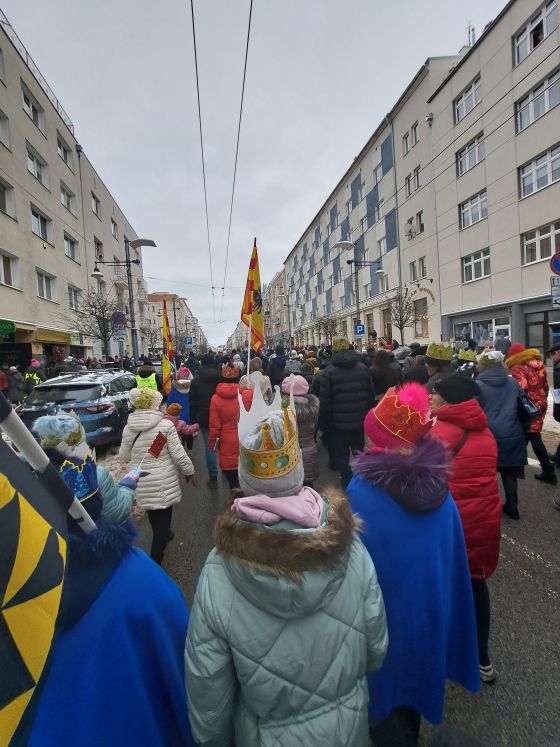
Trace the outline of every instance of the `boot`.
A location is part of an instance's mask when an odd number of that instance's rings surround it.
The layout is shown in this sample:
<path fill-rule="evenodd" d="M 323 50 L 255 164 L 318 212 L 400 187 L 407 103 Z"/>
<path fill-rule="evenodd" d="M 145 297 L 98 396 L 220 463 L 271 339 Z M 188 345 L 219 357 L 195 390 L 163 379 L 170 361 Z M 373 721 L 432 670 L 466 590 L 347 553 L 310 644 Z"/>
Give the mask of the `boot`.
<path fill-rule="evenodd" d="M 554 469 L 552 465 L 547 469 L 543 469 L 542 473 L 534 475 L 535 479 L 548 484 L 556 485 L 558 481 Z"/>
<path fill-rule="evenodd" d="M 502 511 L 512 519 L 515 520 L 519 520 L 520 518 L 519 512 L 517 506 L 517 497 L 507 496 L 505 502 L 502 507 Z"/>

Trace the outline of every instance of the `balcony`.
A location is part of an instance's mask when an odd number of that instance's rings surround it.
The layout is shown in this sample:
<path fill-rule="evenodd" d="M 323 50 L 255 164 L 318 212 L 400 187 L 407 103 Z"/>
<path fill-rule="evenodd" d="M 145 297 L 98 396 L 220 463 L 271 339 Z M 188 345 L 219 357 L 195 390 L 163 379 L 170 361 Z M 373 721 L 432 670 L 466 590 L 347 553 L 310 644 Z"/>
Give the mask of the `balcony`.
<path fill-rule="evenodd" d="M 114 269 L 113 281 L 114 285 L 119 288 L 127 288 L 128 284 L 126 266 L 115 266 Z"/>
<path fill-rule="evenodd" d="M 138 287 L 137 294 L 138 303 L 141 304 L 148 304 L 146 288 L 142 287 Z"/>

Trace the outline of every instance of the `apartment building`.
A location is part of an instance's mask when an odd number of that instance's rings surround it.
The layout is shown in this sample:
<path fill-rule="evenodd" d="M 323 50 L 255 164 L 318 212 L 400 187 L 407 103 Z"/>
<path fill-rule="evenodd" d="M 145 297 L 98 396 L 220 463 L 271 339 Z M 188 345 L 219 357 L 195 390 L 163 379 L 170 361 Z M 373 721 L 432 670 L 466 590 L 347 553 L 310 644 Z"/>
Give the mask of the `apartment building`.
<path fill-rule="evenodd" d="M 491 343 L 498 332 L 544 350 L 551 340 L 549 323 L 560 322 L 560 311 L 552 309 L 549 258 L 560 249 L 560 87 L 560 32 L 558 26 L 558 0 L 512 0 L 486 28 L 476 43 L 449 57 L 429 58 L 388 113 L 283 262 L 289 294 L 291 331 L 297 344 L 320 343 L 316 322 L 324 315 L 339 319 L 339 331 L 353 340 L 356 322 L 365 324 L 366 342 L 375 332 L 387 338 L 401 337 L 394 318 L 403 302 L 411 312 L 403 331 L 405 342 L 459 338 L 469 334 L 481 344 Z M 356 311 L 354 259 L 358 260 L 359 320 Z M 351 251 L 342 252 L 335 245 L 342 240 L 355 244 Z"/>
<path fill-rule="evenodd" d="M 193 341 L 193 348 L 200 352 L 207 348 L 207 342 L 206 337 L 199 324 L 198 319 L 194 316 L 187 303 L 187 299 L 171 293 L 160 292 L 148 293 L 147 302 L 147 309 L 142 329 L 146 343 L 146 351 L 150 355 L 162 354 L 162 330 L 163 304 L 165 300 L 170 328 L 170 332 L 177 352 L 183 355 L 188 352 L 189 348 L 185 341 L 189 336 Z"/>
<path fill-rule="evenodd" d="M 519 0 L 510 2 L 427 101 L 433 116 L 431 133 L 438 230 L 437 237 L 440 268 L 442 332 L 445 339 L 469 334 L 480 343 L 491 342 L 500 331 L 530 346 L 546 350 L 551 342 L 549 323 L 560 321 L 560 312 L 552 307 L 549 260 L 560 248 L 560 41 L 557 1 Z"/>
<path fill-rule="evenodd" d="M 275 347 L 282 344 L 286 347 L 290 347 L 290 323 L 288 311 L 289 307 L 289 298 L 286 293 L 286 282 L 284 268 L 281 271 L 276 273 L 263 294 L 264 308 L 265 336 L 267 347 Z"/>
<path fill-rule="evenodd" d="M 68 354 L 84 357 L 95 355 L 132 352 L 128 284 L 125 264 L 114 268 L 104 262 L 125 262 L 125 242 L 138 238 L 136 233 L 78 143 L 72 123 L 3 13 L 0 12 L 0 360 L 26 366 L 32 356 L 47 363 Z M 109 349 L 101 351 L 101 341 L 83 331 L 88 329 L 83 316 L 89 291 L 105 291 L 122 315 L 122 327 L 112 340 Z M 136 324 L 145 314 L 147 296 L 143 277 L 141 252 L 130 249 Z M 96 264 L 102 278 L 91 279 Z"/>

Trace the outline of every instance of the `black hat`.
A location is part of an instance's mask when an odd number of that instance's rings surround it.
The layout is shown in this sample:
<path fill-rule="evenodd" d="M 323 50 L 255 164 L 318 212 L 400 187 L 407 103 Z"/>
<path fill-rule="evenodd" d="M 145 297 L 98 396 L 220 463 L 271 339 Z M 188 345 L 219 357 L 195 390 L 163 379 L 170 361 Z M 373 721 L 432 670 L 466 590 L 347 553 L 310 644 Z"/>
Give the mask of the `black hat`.
<path fill-rule="evenodd" d="M 421 347 L 420 343 L 419 343 L 416 341 L 412 342 L 411 342 L 408 347 L 413 351 Z"/>
<path fill-rule="evenodd" d="M 450 404 L 456 404 L 464 402 L 476 396 L 479 392 L 478 388 L 473 379 L 460 373 L 454 373 L 437 379 L 433 385 L 433 390 L 439 394 Z"/>
<path fill-rule="evenodd" d="M 413 357 L 421 355 L 426 355 L 428 346 L 426 345 L 421 345 L 417 343 L 416 344 L 416 347 L 412 349 L 412 345 L 414 345 L 415 343 L 412 343 L 410 347 L 411 347 L 411 350 L 408 357 Z"/>
<path fill-rule="evenodd" d="M 548 354 L 555 352 L 560 351 L 560 342 L 558 342 L 551 346 L 546 352 Z"/>
<path fill-rule="evenodd" d="M 277 356 L 281 356 L 285 354 L 285 351 L 283 346 L 282 345 L 278 345 L 275 349 L 275 353 Z"/>

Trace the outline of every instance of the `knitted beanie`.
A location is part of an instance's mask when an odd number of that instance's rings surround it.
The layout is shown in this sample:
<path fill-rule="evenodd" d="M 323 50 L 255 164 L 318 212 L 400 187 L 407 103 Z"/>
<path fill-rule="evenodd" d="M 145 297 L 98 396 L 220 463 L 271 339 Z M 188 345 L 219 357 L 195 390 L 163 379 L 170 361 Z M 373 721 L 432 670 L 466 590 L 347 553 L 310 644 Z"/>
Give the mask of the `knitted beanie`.
<path fill-rule="evenodd" d="M 130 391 L 130 403 L 137 409 L 150 410 L 158 410 L 162 402 L 163 398 L 161 394 L 158 391 L 144 387 L 134 388 Z"/>
<path fill-rule="evenodd" d="M 478 360 L 479 367 L 485 368 L 498 367 L 502 365 L 504 360 L 504 355 L 500 351 L 494 350 L 489 350 L 481 354 Z"/>
<path fill-rule="evenodd" d="M 244 467 L 243 460 L 239 460 L 239 478 L 240 486 L 246 496 L 259 495 L 263 494 L 272 498 L 297 495 L 303 489 L 304 475 L 303 462 L 298 448 L 298 459 L 293 469 L 282 475 L 268 478 L 258 477 L 248 473 Z M 268 424 L 270 437 L 277 448 L 284 446 L 284 413 L 279 410 L 270 412 L 258 420 L 253 428 L 242 440 L 242 445 L 246 448 L 252 450 L 258 450 L 262 444 L 263 437 L 262 424 Z M 292 420 L 295 429 L 297 427 L 293 413 L 291 414 Z"/>
<path fill-rule="evenodd" d="M 179 416 L 181 413 L 181 405 L 177 402 L 175 402 L 168 405 L 166 411 L 169 415 L 174 416 Z"/>
<path fill-rule="evenodd" d="M 475 397 L 479 392 L 478 388 L 473 379 L 460 373 L 454 373 L 442 377 L 436 380 L 433 386 L 434 391 L 440 395 L 448 404 L 459 404 Z"/>
<path fill-rule="evenodd" d="M 294 378 L 293 392 L 294 396 L 299 396 L 301 397 L 307 395 L 309 390 L 309 385 L 305 378 L 299 375 L 295 375 Z M 291 377 L 286 377 L 283 381 L 281 386 L 281 390 L 283 394 L 290 395 L 290 383 Z"/>
<path fill-rule="evenodd" d="M 415 382 L 408 382 L 398 389 L 394 387 L 388 389 L 382 400 L 367 413 L 364 423 L 365 432 L 372 444 L 377 447 L 391 449 L 401 448 L 414 443 L 423 438 L 433 425 L 430 416 L 429 396 L 425 387 Z"/>
<path fill-rule="evenodd" d="M 522 352 L 526 349 L 525 348 L 521 343 L 513 343 L 509 349 L 508 353 L 508 357 L 510 357 Z"/>
<path fill-rule="evenodd" d="M 332 348 L 333 352 L 350 349 L 350 345 L 349 341 L 345 338 L 335 338 L 332 344 Z"/>

